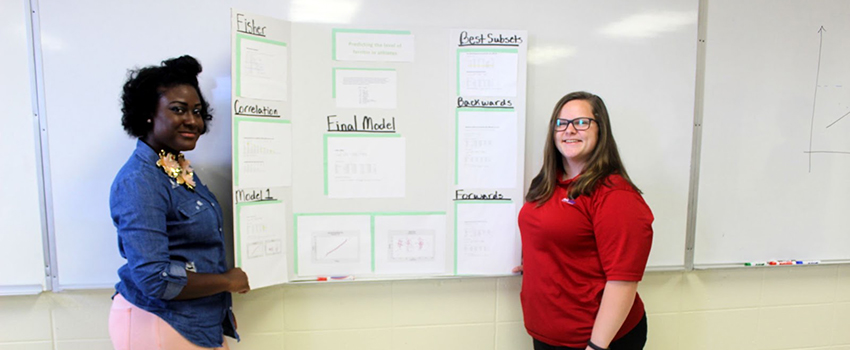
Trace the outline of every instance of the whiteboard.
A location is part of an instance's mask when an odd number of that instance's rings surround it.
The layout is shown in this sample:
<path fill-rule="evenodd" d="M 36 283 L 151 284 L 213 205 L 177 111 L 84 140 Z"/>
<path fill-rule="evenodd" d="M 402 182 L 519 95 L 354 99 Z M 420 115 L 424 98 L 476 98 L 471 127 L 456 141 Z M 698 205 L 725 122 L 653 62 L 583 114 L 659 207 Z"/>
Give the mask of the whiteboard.
<path fill-rule="evenodd" d="M 2 131 L 0 138 L 0 149 L 4 150 L 4 165 L 0 175 L 0 203 L 4 203 L 0 214 L 0 294 L 7 294 L 42 291 L 45 281 L 45 276 L 37 167 L 37 120 L 34 116 L 27 37 L 27 23 L 29 16 L 21 0 L 0 0 L 0 44 L 5 52 L 0 57 L 0 102 L 4 109 L 0 116 Z"/>
<path fill-rule="evenodd" d="M 109 2 L 91 0 L 74 2 L 54 0 L 41 0 L 40 5 L 46 110 L 49 130 L 50 171 L 53 181 L 53 208 L 60 288 L 110 287 L 118 281 L 117 270 L 123 262 L 118 253 L 116 232 L 110 217 L 108 203 L 110 185 L 115 175 L 134 150 L 135 142 L 121 128 L 120 93 L 129 68 L 158 64 L 165 59 L 189 53 L 200 60 L 204 70 L 198 78 L 202 92 L 212 106 L 214 118 L 209 132 L 200 138 L 196 150 L 187 153 L 198 175 L 223 204 L 230 201 L 230 126 L 228 112 L 230 104 L 229 19 L 231 5 L 275 16 L 286 16 L 286 8 L 271 1 L 244 1 L 222 2 L 191 1 Z M 230 227 L 231 207 L 224 205 L 225 227 Z"/>
<path fill-rule="evenodd" d="M 822 260 L 850 259 L 850 223 L 848 219 L 850 182 L 846 181 L 850 170 L 850 80 L 850 22 L 850 2 L 838 0 L 826 1 L 752 1 L 710 0 L 707 25 L 704 114 L 696 232 L 695 261 L 696 265 L 731 264 L 779 259 Z"/>
<path fill-rule="evenodd" d="M 320 22 L 344 27 L 427 28 L 482 28 L 527 30 L 529 37 L 524 177 L 526 188 L 542 163 L 543 142 L 552 107 L 561 96 L 574 90 L 588 90 L 601 96 L 608 105 L 621 154 L 632 178 L 641 189 L 656 218 L 654 243 L 649 266 L 683 266 L 696 61 L 697 0 L 659 0 L 592 2 L 541 0 L 519 3 L 507 0 L 404 2 L 386 0 L 356 1 L 172 1 L 122 2 L 41 0 L 39 4 L 50 165 L 59 284 L 65 288 L 108 287 L 117 281 L 116 270 L 121 264 L 108 207 L 109 186 L 115 174 L 133 150 L 134 142 L 120 128 L 120 90 L 128 68 L 153 64 L 170 57 L 191 53 L 205 66 L 199 82 L 216 115 L 209 133 L 200 138 L 197 150 L 187 154 L 201 178 L 224 204 L 231 195 L 231 130 L 227 116 L 230 105 L 229 19 L 231 7 L 303 24 Z M 295 56 L 304 67 L 293 65 L 293 79 L 298 79 L 298 70 L 316 68 Z M 232 207 L 224 206 L 225 227 L 232 227 Z M 409 210 L 428 210 L 428 202 L 408 206 Z M 314 202 L 299 209 L 306 212 L 325 203 Z M 170 13 L 192 14 L 178 18 L 161 13 L 167 7 Z M 398 97 L 415 101 L 418 94 Z M 294 193 L 295 200 L 309 194 Z"/>
<path fill-rule="evenodd" d="M 517 7 L 515 2 L 501 1 L 482 3 L 441 1 L 397 6 L 394 2 L 370 1 L 359 4 L 355 15 L 348 18 L 351 25 L 381 25 L 389 27 L 467 27 L 519 29 L 527 30 L 530 38 L 528 55 L 525 188 L 542 166 L 542 150 L 548 121 L 555 102 L 566 93 L 577 90 L 587 90 L 598 94 L 606 101 L 621 154 L 631 177 L 641 189 L 655 216 L 653 249 L 648 264 L 651 268 L 680 267 L 684 266 L 684 254 L 695 87 L 698 1 L 619 1 L 602 3 L 594 2 L 533 1 Z"/>

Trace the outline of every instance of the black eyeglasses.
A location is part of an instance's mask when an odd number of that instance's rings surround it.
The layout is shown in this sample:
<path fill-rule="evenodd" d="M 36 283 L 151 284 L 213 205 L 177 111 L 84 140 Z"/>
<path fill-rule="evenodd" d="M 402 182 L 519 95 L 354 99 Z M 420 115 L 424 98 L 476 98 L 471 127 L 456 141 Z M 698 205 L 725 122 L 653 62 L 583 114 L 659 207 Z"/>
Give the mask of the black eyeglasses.
<path fill-rule="evenodd" d="M 588 130 L 593 122 L 600 123 L 594 119 L 584 117 L 586 118 L 566 119 L 559 119 L 561 118 L 555 120 L 555 131 L 563 131 L 567 129 L 570 124 L 578 131 Z"/>

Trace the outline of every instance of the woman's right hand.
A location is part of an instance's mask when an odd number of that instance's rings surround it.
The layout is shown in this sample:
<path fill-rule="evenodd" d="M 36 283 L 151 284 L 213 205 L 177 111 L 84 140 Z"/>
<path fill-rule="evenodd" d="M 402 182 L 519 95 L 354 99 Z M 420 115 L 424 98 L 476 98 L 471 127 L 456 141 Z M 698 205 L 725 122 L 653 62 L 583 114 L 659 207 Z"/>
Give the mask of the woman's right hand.
<path fill-rule="evenodd" d="M 248 278 L 244 271 L 240 268 L 233 268 L 221 274 L 210 274 L 187 272 L 187 283 L 175 300 L 184 300 L 204 297 L 224 292 L 247 293 L 250 289 Z"/>
<path fill-rule="evenodd" d="M 512 269 L 512 273 L 517 274 L 522 274 L 523 272 L 523 265 L 518 265 Z"/>
<path fill-rule="evenodd" d="M 229 270 L 224 274 L 229 282 L 229 286 L 228 291 L 232 292 L 243 293 L 249 292 L 250 288 L 247 275 L 242 269 L 237 267 Z"/>

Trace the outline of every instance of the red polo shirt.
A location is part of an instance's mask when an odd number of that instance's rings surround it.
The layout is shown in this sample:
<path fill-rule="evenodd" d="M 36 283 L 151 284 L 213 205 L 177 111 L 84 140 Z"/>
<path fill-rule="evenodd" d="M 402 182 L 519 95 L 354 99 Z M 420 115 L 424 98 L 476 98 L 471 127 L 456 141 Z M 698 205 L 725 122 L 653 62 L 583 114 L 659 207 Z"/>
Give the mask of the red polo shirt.
<path fill-rule="evenodd" d="M 611 175 L 603 185 L 599 185 L 591 196 L 582 196 L 572 201 L 568 200 L 567 188 L 574 179 L 562 181 L 551 198 L 539 207 L 534 203 L 525 203 L 519 215 L 519 225 L 521 233 L 524 271 L 521 298 L 526 329 L 533 338 L 552 345 L 584 348 L 590 338 L 593 325 L 601 302 L 603 290 L 608 280 L 641 281 L 652 243 L 652 229 L 653 215 L 641 196 L 620 175 Z M 637 295 L 632 308 L 614 339 L 620 338 L 635 327 L 644 314 L 644 305 Z"/>

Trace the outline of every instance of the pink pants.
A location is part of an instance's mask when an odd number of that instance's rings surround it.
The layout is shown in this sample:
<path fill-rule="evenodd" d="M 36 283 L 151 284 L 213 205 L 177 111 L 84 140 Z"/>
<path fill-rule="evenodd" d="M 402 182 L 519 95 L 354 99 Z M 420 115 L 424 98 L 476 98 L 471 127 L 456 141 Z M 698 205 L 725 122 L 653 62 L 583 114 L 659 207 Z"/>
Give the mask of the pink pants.
<path fill-rule="evenodd" d="M 161 318 L 130 303 L 119 294 L 114 296 L 109 318 L 109 333 L 115 350 L 188 350 L 211 349 L 197 346 L 186 339 Z M 230 350 L 225 340 L 222 347 L 213 349 L 220 350 Z"/>

